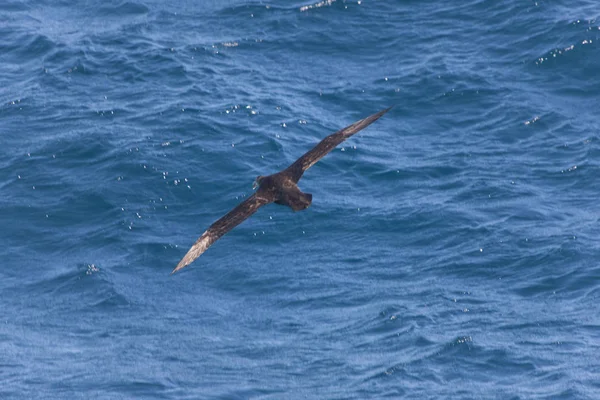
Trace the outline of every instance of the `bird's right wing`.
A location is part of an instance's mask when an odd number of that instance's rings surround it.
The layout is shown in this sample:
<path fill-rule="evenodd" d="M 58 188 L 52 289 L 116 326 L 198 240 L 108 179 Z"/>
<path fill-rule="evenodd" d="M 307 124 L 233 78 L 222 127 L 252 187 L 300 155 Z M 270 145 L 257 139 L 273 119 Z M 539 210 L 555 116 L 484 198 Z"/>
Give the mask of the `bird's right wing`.
<path fill-rule="evenodd" d="M 183 268 L 191 263 L 210 247 L 215 241 L 241 223 L 257 211 L 260 207 L 273 201 L 260 197 L 255 193 L 237 206 L 224 216 L 211 225 L 200 237 L 190 249 L 172 272 L 172 274 Z"/>
<path fill-rule="evenodd" d="M 374 122 L 391 109 L 393 105 L 377 113 L 356 122 L 326 137 L 312 149 L 302 156 L 289 167 L 285 171 L 296 184 L 305 171 L 317 162 L 345 140 Z"/>

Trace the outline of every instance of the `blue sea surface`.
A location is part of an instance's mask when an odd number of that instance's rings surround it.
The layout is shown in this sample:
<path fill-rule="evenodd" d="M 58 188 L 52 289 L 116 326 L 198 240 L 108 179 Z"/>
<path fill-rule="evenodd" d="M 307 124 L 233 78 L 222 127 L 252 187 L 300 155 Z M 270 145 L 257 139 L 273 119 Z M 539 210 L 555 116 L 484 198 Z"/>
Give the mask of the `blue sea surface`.
<path fill-rule="evenodd" d="M 600 7 L 597 0 L 411 1 L 356 0 L 250 1 L 94 1 L 2 0 L 0 10 L 0 399 L 600 399 Z M 344 143 L 305 173 L 298 186 L 314 198 L 308 210 L 295 213 L 286 207 L 267 205 L 217 242 L 193 264 L 171 277 L 170 272 L 207 227 L 252 193 L 252 180 L 286 167 L 330 133 L 395 103 L 395 109 Z"/>

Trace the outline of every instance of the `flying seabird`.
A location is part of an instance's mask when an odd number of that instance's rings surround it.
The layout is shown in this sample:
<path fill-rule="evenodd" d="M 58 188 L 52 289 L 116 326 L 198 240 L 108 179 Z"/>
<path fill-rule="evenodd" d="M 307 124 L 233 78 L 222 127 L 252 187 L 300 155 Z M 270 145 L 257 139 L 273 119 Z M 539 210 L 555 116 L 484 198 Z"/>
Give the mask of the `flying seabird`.
<path fill-rule="evenodd" d="M 328 136 L 312 149 L 302 156 L 287 168 L 277 173 L 267 176 L 257 176 L 252 189 L 257 189 L 255 193 L 214 223 L 204 232 L 174 269 L 172 274 L 185 267 L 191 263 L 203 253 L 217 240 L 256 212 L 260 207 L 273 202 L 281 205 L 285 205 L 296 211 L 303 210 L 310 206 L 312 199 L 312 194 L 302 192 L 297 185 L 304 172 L 312 166 L 341 143 L 378 119 L 393 107 L 392 106 L 344 128 Z"/>

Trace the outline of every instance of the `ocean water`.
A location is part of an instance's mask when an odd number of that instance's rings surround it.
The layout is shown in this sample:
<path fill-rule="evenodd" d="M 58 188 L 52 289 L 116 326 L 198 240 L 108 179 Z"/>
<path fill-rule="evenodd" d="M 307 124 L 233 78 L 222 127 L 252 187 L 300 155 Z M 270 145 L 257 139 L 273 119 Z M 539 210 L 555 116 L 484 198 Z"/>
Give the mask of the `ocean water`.
<path fill-rule="evenodd" d="M 600 399 L 600 44 L 600 8 L 597 1 L 525 0 L 445 2 L 439 1 L 122 1 L 2 0 L 0 10 L 0 399 Z M 217 242 L 191 266 L 174 275 L 168 275 L 200 234 L 213 222 L 249 195 L 254 177 L 280 171 L 330 133 L 395 103 L 393 111 L 337 148 L 304 175 L 299 187 L 313 195 L 313 205 L 302 213 L 270 204 Z"/>

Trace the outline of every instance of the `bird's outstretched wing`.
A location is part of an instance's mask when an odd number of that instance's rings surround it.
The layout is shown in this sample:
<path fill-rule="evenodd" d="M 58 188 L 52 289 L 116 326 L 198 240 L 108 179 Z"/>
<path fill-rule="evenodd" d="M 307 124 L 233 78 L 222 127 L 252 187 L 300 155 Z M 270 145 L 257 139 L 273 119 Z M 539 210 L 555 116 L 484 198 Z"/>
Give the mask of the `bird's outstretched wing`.
<path fill-rule="evenodd" d="M 258 208 L 273 201 L 259 196 L 255 193 L 237 206 L 224 216 L 211 225 L 200 237 L 190 249 L 172 272 L 172 274 L 183 268 L 191 263 L 210 247 L 217 240 L 256 212 Z"/>
<path fill-rule="evenodd" d="M 378 119 L 393 107 L 392 106 L 350 125 L 328 136 L 312 149 L 306 153 L 286 169 L 284 173 L 288 175 L 293 181 L 297 183 L 305 171 L 317 162 L 341 143 L 348 138 L 366 127 Z"/>

